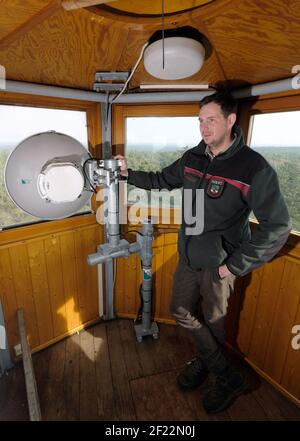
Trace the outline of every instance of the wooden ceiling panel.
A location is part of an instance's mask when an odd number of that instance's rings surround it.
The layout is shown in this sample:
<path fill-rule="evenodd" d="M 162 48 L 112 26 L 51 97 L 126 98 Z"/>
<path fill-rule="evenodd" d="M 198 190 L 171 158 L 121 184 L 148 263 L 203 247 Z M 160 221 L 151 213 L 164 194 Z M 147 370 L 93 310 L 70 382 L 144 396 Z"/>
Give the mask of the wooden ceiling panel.
<path fill-rule="evenodd" d="M 89 9 L 66 11 L 59 7 L 59 0 L 30 0 L 26 2 L 14 0 L 0 0 L 0 21 L 4 44 L 0 37 L 0 64 L 5 67 L 8 79 L 86 89 L 92 89 L 95 71 L 126 71 L 132 69 L 140 53 L 142 47 L 155 30 L 160 29 L 161 23 L 160 19 L 124 17 L 103 11 L 103 15 L 95 14 Z M 216 0 L 197 9 L 165 18 L 165 27 L 193 26 L 206 35 L 212 46 L 212 52 L 200 72 L 189 78 L 173 83 L 208 83 L 214 86 L 218 81 L 235 80 L 240 84 L 247 83 L 255 84 L 292 76 L 291 69 L 300 62 L 300 0 L 283 1 L 279 0 Z M 131 82 L 131 87 L 136 87 L 140 84 L 167 83 L 171 82 L 155 79 L 146 73 L 142 61 Z M 22 25 L 31 19 L 30 26 Z M 14 38 L 7 37 L 8 31 Z M 33 19 L 38 15 L 39 19 Z"/>
<path fill-rule="evenodd" d="M 0 0 L 0 40 L 7 35 L 20 26 L 46 6 L 49 2 L 49 0 Z"/>
<path fill-rule="evenodd" d="M 160 15 L 162 10 L 162 0 L 129 0 L 119 0 L 109 4 L 109 7 L 117 11 L 129 13 L 133 14 L 154 15 Z M 215 0 L 164 0 L 164 10 L 165 14 L 169 14 L 174 13 L 180 11 L 184 11 L 213 2 Z"/>
<path fill-rule="evenodd" d="M 233 1 L 229 7 L 217 16 L 207 19 L 203 18 L 209 32 L 209 36 L 213 45 L 217 49 L 220 60 L 228 80 L 238 79 L 252 84 L 284 78 L 291 76 L 291 67 L 299 63 L 300 55 L 300 13 L 299 2 L 283 2 L 279 0 L 267 1 L 254 0 L 250 1 Z"/>
<path fill-rule="evenodd" d="M 91 89 L 94 81 L 94 75 L 97 70 L 116 70 L 127 36 L 128 31 L 114 26 L 101 26 L 101 20 L 93 20 L 90 13 L 84 10 L 69 12 L 61 10 L 40 24 L 13 43 L 7 48 L 0 52 L 1 64 L 5 66 L 8 79 L 14 80 L 27 81 L 45 84 L 49 84 L 86 89 Z"/>

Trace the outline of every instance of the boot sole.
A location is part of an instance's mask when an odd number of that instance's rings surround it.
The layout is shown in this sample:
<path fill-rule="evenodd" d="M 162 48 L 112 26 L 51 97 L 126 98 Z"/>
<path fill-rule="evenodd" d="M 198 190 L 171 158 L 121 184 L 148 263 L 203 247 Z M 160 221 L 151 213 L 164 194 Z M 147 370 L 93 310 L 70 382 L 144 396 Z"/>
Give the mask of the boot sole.
<path fill-rule="evenodd" d="M 231 405 L 236 398 L 244 393 L 249 389 L 249 385 L 246 383 L 244 383 L 241 387 L 235 390 L 222 405 L 215 409 L 209 410 L 205 409 L 208 414 L 213 414 L 218 413 L 223 411 Z"/>

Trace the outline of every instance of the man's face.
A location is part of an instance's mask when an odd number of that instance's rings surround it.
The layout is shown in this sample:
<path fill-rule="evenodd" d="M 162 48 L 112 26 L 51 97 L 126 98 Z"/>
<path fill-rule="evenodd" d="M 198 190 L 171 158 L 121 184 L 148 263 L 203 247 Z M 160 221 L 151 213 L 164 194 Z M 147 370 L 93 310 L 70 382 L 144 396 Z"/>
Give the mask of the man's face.
<path fill-rule="evenodd" d="M 222 112 L 221 107 L 217 104 L 212 102 L 205 105 L 201 107 L 199 114 L 200 130 L 201 135 L 205 143 L 211 148 L 217 148 L 223 145 L 224 142 L 231 137 L 231 130 L 236 118 L 236 114 L 231 114 L 226 118 Z"/>

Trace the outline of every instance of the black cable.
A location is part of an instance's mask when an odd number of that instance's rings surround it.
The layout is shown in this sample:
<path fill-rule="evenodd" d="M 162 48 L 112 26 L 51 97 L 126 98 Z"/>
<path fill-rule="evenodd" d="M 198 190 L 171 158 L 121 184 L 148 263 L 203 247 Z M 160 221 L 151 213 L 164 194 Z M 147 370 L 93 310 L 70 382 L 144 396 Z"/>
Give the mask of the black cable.
<path fill-rule="evenodd" d="M 142 293 L 142 284 L 141 284 L 139 289 L 140 301 L 140 306 L 137 313 L 136 318 L 134 321 L 134 323 L 139 322 L 142 320 L 142 314 L 144 303 Z M 140 261 L 141 267 L 141 271 L 143 271 L 143 268 L 142 261 Z M 152 293 L 151 296 L 152 298 Z"/>
<path fill-rule="evenodd" d="M 89 158 L 84 162 L 83 167 L 83 171 L 84 175 L 90 186 L 92 190 L 96 195 L 97 193 L 96 189 L 91 182 L 89 177 L 88 174 L 87 174 L 85 169 L 86 165 L 87 162 L 96 160 L 96 158 Z M 90 189 L 89 191 L 91 191 Z"/>
<path fill-rule="evenodd" d="M 163 64 L 162 65 L 164 71 L 165 65 L 165 38 L 164 21 L 164 0 L 162 0 L 162 46 L 163 60 Z"/>

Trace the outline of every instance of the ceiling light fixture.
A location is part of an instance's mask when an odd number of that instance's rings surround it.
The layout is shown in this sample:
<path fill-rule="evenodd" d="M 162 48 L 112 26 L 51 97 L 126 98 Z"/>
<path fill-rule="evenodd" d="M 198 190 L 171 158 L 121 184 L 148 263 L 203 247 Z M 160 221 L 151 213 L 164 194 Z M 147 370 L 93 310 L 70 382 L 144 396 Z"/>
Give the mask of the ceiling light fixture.
<path fill-rule="evenodd" d="M 197 30 L 190 27 L 185 27 L 181 28 L 164 30 L 164 38 L 161 38 L 161 31 L 157 31 L 149 40 L 149 44 L 145 50 L 144 55 L 144 66 L 147 72 L 151 74 L 155 78 L 167 80 L 177 80 L 189 77 L 193 75 L 199 71 L 203 65 L 206 55 L 206 51 L 203 42 L 203 36 Z"/>

